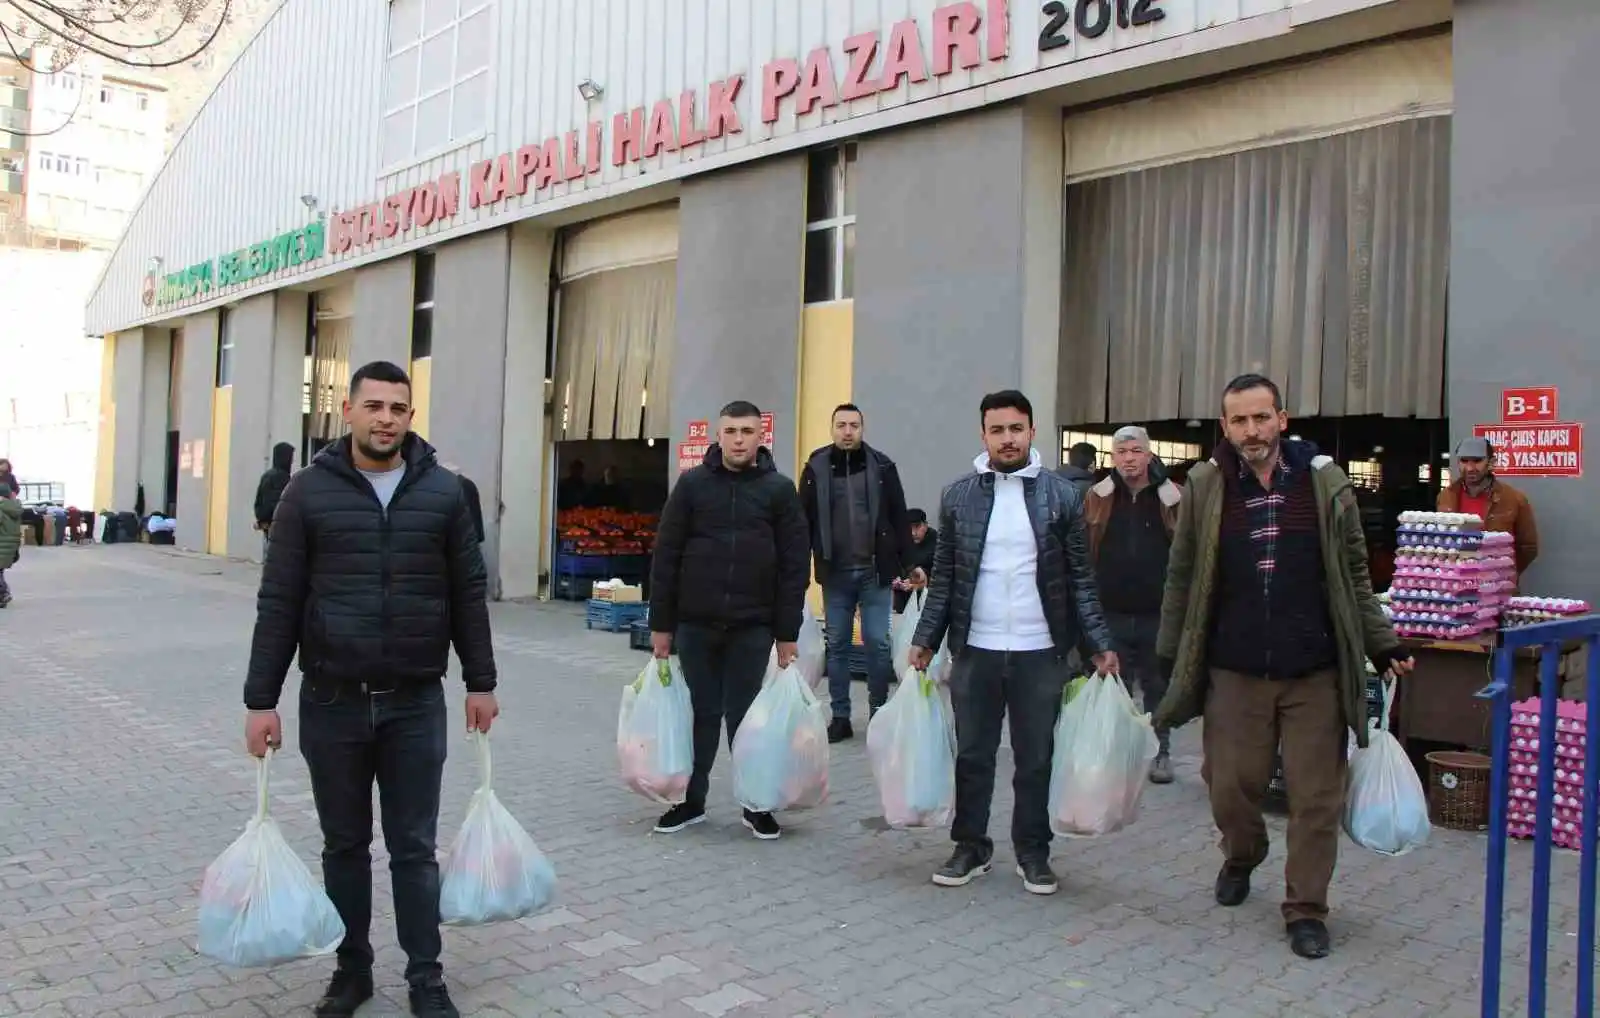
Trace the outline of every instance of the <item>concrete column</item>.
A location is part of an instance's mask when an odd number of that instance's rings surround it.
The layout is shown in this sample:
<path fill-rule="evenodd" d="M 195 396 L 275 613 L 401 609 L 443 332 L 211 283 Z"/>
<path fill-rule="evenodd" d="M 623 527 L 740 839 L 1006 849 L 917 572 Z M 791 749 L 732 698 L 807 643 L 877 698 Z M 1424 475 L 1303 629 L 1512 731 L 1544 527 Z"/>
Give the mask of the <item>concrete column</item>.
<path fill-rule="evenodd" d="M 230 325 L 233 342 L 231 416 L 227 487 L 227 556 L 259 561 L 261 555 L 260 534 L 254 530 L 254 497 L 260 475 L 270 463 L 270 447 L 275 438 L 270 432 L 271 420 L 272 375 L 275 361 L 276 317 L 276 294 L 268 293 L 247 298 L 231 310 Z"/>
<path fill-rule="evenodd" d="M 141 466 L 142 417 L 144 405 L 145 365 L 144 348 L 144 329 L 133 329 L 116 333 L 113 374 L 115 405 L 121 418 L 115 430 L 113 447 L 112 508 L 117 511 L 132 511 L 135 505 Z"/>
<path fill-rule="evenodd" d="M 1447 402 L 1453 440 L 1470 433 L 1474 424 L 1499 422 L 1501 388 L 1559 385 L 1559 419 L 1600 428 L 1600 396 L 1589 382 L 1600 375 L 1600 347 L 1594 330 L 1600 318 L 1600 294 L 1594 286 L 1594 267 L 1600 260 L 1600 201 L 1593 184 L 1600 157 L 1600 133 L 1578 128 L 1562 111 L 1582 108 L 1581 96 L 1600 90 L 1600 19 L 1591 0 L 1526 0 L 1518 4 L 1457 0 L 1452 28 L 1455 99 L 1451 161 L 1452 225 Z M 1591 540 L 1595 481 L 1590 476 L 1568 479 L 1510 478 L 1533 502 L 1541 535 L 1541 556 L 1522 580 L 1524 591 L 1600 601 L 1600 547 Z"/>
<path fill-rule="evenodd" d="M 137 482 L 144 487 L 147 512 L 166 509 L 163 505 L 167 462 L 168 413 L 171 378 L 171 332 L 166 329 L 147 327 L 142 330 L 144 334 L 142 356 L 143 381 L 139 407 L 139 445 Z"/>
<path fill-rule="evenodd" d="M 1060 464 L 1055 422 L 1062 262 L 1062 139 L 1059 109 L 1034 111 L 1015 104 L 872 136 L 860 141 L 857 186 L 853 391 L 867 418 L 867 440 L 897 460 L 909 503 L 935 511 L 941 487 L 968 470 L 981 447 L 978 405 L 984 393 L 1004 388 L 1020 388 L 1034 405 L 1037 448 L 1048 467 Z"/>
<path fill-rule="evenodd" d="M 176 544 L 185 549 L 202 551 L 206 549 L 209 520 L 209 486 L 213 392 L 215 387 L 218 332 L 218 313 L 214 310 L 185 319 L 183 324 L 182 367 L 180 384 L 182 411 L 180 446 L 187 443 L 193 452 L 203 442 L 203 477 L 195 478 L 193 468 L 179 471 Z"/>
<path fill-rule="evenodd" d="M 413 313 L 413 257 L 407 254 L 355 270 L 354 307 L 349 365 L 352 373 L 364 364 L 377 360 L 388 360 L 406 369 L 410 361 L 411 320 Z"/>
<path fill-rule="evenodd" d="M 544 453 L 548 439 L 544 403 L 550 289 L 549 282 L 554 232 L 520 224 L 511 230 L 509 288 L 502 406 L 512 411 L 502 413 L 499 472 L 501 510 L 498 526 L 488 527 L 496 533 L 500 597 L 507 598 L 536 597 L 548 539 L 541 520 L 546 491 Z M 487 503 L 484 508 L 486 518 L 492 514 Z"/>
<path fill-rule="evenodd" d="M 272 355 L 269 414 L 269 448 L 279 442 L 289 442 L 297 449 L 297 465 L 304 425 L 303 411 L 305 396 L 305 353 L 309 294 L 300 291 L 282 290 L 275 293 L 277 302 Z"/>
<path fill-rule="evenodd" d="M 732 399 L 747 399 L 774 413 L 774 458 L 786 473 L 796 456 L 798 382 L 807 160 L 796 155 L 687 179 L 681 189 L 677 327 L 672 393 L 673 449 L 683 438 L 688 421 L 714 419 L 720 407 Z"/>
<path fill-rule="evenodd" d="M 504 418 L 511 232 L 502 228 L 442 246 L 436 253 L 432 388 L 429 406 L 429 438 L 443 461 L 455 464 L 478 488 L 484 516 L 486 537 L 483 552 L 489 568 L 491 594 L 498 592 L 497 554 L 499 543 L 497 521 L 500 498 L 501 446 Z M 540 403 L 531 398 L 525 404 L 536 408 Z"/>

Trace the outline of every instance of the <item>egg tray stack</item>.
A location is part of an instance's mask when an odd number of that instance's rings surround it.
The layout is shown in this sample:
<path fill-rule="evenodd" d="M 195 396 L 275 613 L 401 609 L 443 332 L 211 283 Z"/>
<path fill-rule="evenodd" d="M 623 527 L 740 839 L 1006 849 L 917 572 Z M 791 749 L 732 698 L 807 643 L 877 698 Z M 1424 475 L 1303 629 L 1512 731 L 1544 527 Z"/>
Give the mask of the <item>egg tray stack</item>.
<path fill-rule="evenodd" d="M 1508 599 L 1502 616 L 1502 628 L 1515 628 L 1569 618 L 1590 613 L 1591 608 L 1587 601 L 1579 599 L 1526 596 L 1516 596 Z"/>
<path fill-rule="evenodd" d="M 1483 532 L 1481 518 L 1468 514 L 1409 511 L 1400 515 L 1394 578 L 1385 609 L 1398 635 L 1414 638 L 1458 641 L 1468 640 L 1496 629 L 1505 599 L 1515 588 L 1516 576 L 1510 534 Z"/>
<path fill-rule="evenodd" d="M 1581 849 L 1583 811 L 1585 799 L 1583 781 L 1587 752 L 1587 704 L 1578 701 L 1560 700 L 1557 709 L 1554 787 L 1551 839 L 1554 844 L 1574 850 Z M 1537 830 L 1537 804 L 1539 773 L 1541 702 L 1536 697 L 1512 704 L 1512 733 L 1510 751 L 1510 783 L 1506 833 L 1515 838 L 1532 838 Z"/>

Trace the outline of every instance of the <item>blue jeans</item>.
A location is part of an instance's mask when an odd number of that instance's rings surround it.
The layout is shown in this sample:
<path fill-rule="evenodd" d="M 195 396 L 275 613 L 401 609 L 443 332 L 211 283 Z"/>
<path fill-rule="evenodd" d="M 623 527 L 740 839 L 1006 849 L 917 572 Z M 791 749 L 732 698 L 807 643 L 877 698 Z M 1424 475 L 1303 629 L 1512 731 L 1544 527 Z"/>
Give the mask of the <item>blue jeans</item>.
<path fill-rule="evenodd" d="M 867 654 L 869 708 L 881 707 L 886 701 L 893 670 L 890 634 L 892 587 L 879 584 L 876 568 L 869 567 L 833 571 L 824 585 L 828 674 L 833 717 L 849 719 L 851 712 L 851 677 L 849 662 L 856 608 L 860 606 L 863 639 Z"/>
<path fill-rule="evenodd" d="M 442 682 L 437 681 L 382 691 L 347 683 L 305 681 L 300 694 L 300 749 L 308 768 L 324 842 L 322 858 L 325 889 L 348 930 L 337 954 L 341 970 L 371 971 L 374 953 L 369 938 L 372 902 L 371 842 L 373 835 L 372 786 L 377 782 L 384 838 L 389 854 L 398 942 L 407 955 L 406 980 L 413 982 L 440 974 L 441 944 L 439 908 L 440 878 L 436 847 L 442 771 L 447 751 L 447 713 Z"/>

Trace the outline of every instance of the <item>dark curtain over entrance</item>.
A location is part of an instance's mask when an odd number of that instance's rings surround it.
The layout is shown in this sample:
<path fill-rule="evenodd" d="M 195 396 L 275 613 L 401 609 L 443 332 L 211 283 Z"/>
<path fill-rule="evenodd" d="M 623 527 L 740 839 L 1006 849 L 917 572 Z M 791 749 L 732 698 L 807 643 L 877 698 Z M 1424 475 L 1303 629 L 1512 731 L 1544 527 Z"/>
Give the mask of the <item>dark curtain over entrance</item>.
<path fill-rule="evenodd" d="M 1060 419 L 1082 423 L 1214 417 L 1221 388 L 1234 375 L 1258 370 L 1281 384 L 1290 414 L 1442 417 L 1449 226 L 1450 118 L 1437 115 L 1321 138 L 1147 169 L 1067 186 Z"/>

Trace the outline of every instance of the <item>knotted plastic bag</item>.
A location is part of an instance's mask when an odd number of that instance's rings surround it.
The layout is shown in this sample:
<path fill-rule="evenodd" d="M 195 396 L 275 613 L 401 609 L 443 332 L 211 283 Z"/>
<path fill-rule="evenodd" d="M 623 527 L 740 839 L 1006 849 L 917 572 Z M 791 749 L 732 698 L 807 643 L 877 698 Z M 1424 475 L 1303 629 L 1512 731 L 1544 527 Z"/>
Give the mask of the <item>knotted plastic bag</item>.
<path fill-rule="evenodd" d="M 677 660 L 653 659 L 635 680 L 623 689 L 617 732 L 617 749 L 622 779 L 629 788 L 657 804 L 674 805 L 684 802 L 693 768 L 693 710 L 689 691 Z"/>
<path fill-rule="evenodd" d="M 927 590 L 919 590 L 912 593 L 907 602 L 904 612 L 895 618 L 891 633 L 891 646 L 894 674 L 902 676 L 911 671 L 910 654 L 914 638 L 926 602 Z M 937 682 L 948 683 L 952 664 L 948 649 L 948 634 L 943 643 L 937 650 L 929 664 L 927 674 Z"/>
<path fill-rule="evenodd" d="M 268 814 L 269 773 L 273 750 L 257 762 L 257 811 L 240 836 L 206 869 L 200 889 L 198 911 L 198 953 L 235 967 L 264 967 L 334 953 L 347 932 L 329 897 L 284 838 L 276 822 Z"/>
<path fill-rule="evenodd" d="M 492 790 L 492 765 L 488 733 L 474 732 L 468 734 L 477 747 L 481 783 L 473 794 L 464 821 L 448 851 L 441 869 L 440 918 L 447 925 L 469 926 L 509 921 L 529 916 L 547 907 L 555 896 L 556 876 L 552 866 L 522 826 L 514 819 Z"/>
<path fill-rule="evenodd" d="M 732 747 L 732 770 L 735 799 L 745 808 L 759 813 L 816 807 L 826 800 L 828 790 L 829 744 L 827 738 L 828 712 L 793 664 L 786 668 L 769 671 L 762 691 L 758 694 L 737 730 Z"/>
<path fill-rule="evenodd" d="M 1368 748 L 1355 750 L 1349 763 L 1348 785 L 1342 824 L 1347 835 L 1358 845 L 1383 855 L 1401 856 L 1425 844 L 1431 831 L 1425 790 L 1403 747 L 1388 730 L 1395 684 L 1391 681 L 1384 686 L 1382 715 L 1370 723 Z"/>
<path fill-rule="evenodd" d="M 1062 695 L 1066 702 L 1057 719 L 1049 798 L 1051 828 L 1056 834 L 1068 837 L 1095 837 L 1115 832 L 1133 822 L 1159 745 L 1148 714 L 1139 712 L 1120 677 L 1107 675 L 1069 684 Z"/>
<path fill-rule="evenodd" d="M 797 655 L 794 664 L 810 687 L 814 690 L 820 687 L 825 677 L 826 665 L 826 643 L 821 625 L 808 604 L 804 607 L 803 619 L 797 642 Z"/>
<path fill-rule="evenodd" d="M 890 699 L 870 721 L 867 732 L 867 751 L 887 822 L 892 829 L 948 827 L 954 811 L 956 738 L 948 690 L 927 673 L 908 668 Z"/>

